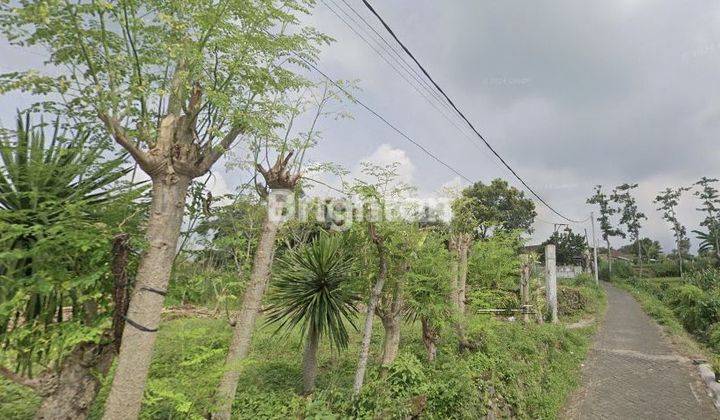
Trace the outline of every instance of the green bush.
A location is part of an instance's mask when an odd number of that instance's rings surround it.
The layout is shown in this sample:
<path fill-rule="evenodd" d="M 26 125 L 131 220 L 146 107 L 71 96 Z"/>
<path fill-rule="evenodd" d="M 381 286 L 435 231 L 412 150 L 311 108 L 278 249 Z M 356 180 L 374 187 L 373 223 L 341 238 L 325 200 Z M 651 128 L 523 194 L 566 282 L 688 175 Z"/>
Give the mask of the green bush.
<path fill-rule="evenodd" d="M 498 289 L 475 289 L 469 291 L 467 297 L 468 306 L 471 312 L 478 309 L 510 309 L 519 308 L 520 306 L 518 295 L 515 291 L 510 291 Z"/>
<path fill-rule="evenodd" d="M 716 269 L 704 269 L 693 272 L 689 277 L 688 281 L 692 284 L 698 287 L 703 290 L 707 291 L 720 288 L 720 270 Z"/>

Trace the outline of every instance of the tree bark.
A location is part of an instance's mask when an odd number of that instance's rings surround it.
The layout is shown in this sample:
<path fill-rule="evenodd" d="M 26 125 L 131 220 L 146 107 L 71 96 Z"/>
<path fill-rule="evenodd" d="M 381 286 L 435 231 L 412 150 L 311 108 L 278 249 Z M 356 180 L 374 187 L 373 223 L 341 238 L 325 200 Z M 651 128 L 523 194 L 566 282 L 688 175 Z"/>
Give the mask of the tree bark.
<path fill-rule="evenodd" d="M 435 360 L 437 352 L 436 343 L 438 336 L 437 330 L 431 324 L 430 320 L 425 317 L 421 317 L 422 331 L 422 339 L 426 349 L 428 362 L 432 362 Z"/>
<path fill-rule="evenodd" d="M 255 323 L 261 306 L 261 302 L 268 282 L 273 258 L 275 241 L 279 227 L 279 223 L 266 218 L 263 227 L 257 250 L 254 259 L 252 272 L 244 293 L 241 309 L 236 317 L 233 336 L 225 363 L 225 372 L 218 387 L 217 396 L 217 411 L 211 415 L 213 419 L 230 419 L 232 406 L 236 392 L 241 371 L 240 362 L 248 355 Z"/>
<path fill-rule="evenodd" d="M 459 249 L 457 237 L 452 236 L 450 239 L 449 247 L 451 262 L 450 271 L 450 277 L 452 293 L 452 300 L 455 307 L 459 308 L 459 262 Z"/>
<path fill-rule="evenodd" d="M 458 270 L 458 277 L 457 298 L 458 308 L 461 315 L 465 315 L 466 288 L 468 268 L 468 255 L 470 239 L 467 235 L 463 235 L 459 238 L 458 251 L 459 255 Z"/>
<path fill-rule="evenodd" d="M 676 247 L 677 245 L 677 254 L 679 259 L 679 263 L 680 277 L 683 277 L 683 261 L 682 252 L 680 248 L 680 242 L 678 241 Z"/>
<path fill-rule="evenodd" d="M 308 333 L 306 345 L 303 358 L 303 394 L 308 395 L 315 391 L 315 383 L 317 375 L 317 355 L 319 343 L 319 333 L 313 328 L 311 328 Z"/>
<path fill-rule="evenodd" d="M 77 347 L 63 362 L 60 369 L 52 375 L 41 380 L 41 385 L 37 390 L 43 398 L 41 405 L 35 415 L 35 419 L 49 420 L 84 419 L 88 417 L 89 411 L 101 385 L 99 373 L 103 374 L 107 373 L 114 357 L 114 347 L 110 345 L 83 344 Z"/>
<path fill-rule="evenodd" d="M 398 353 L 400 340 L 400 313 L 394 315 L 390 314 L 381 318 L 385 332 L 381 365 L 383 369 L 387 369 L 392 364 L 396 358 Z"/>
<path fill-rule="evenodd" d="M 359 358 L 353 388 L 353 396 L 359 395 L 361 389 L 364 381 L 364 377 L 368 362 L 370 344 L 372 336 L 373 321 L 377 305 L 380 299 L 387 275 L 387 265 L 383 238 L 378 236 L 374 224 L 370 223 L 368 227 L 370 236 L 375 244 L 378 252 L 379 262 L 379 272 L 368 303 Z"/>
<path fill-rule="evenodd" d="M 612 257 L 611 252 L 610 243 L 609 239 L 606 239 L 607 248 L 608 262 L 608 275 L 611 276 L 612 272 Z"/>
<path fill-rule="evenodd" d="M 149 242 L 147 250 L 140 261 L 132 297 L 129 304 L 126 323 L 123 329 L 120 351 L 111 390 L 105 408 L 104 419 L 109 420 L 133 419 L 138 417 L 164 300 L 164 296 L 169 280 L 183 218 L 185 199 L 191 177 L 172 174 L 153 180 L 151 207 L 146 236 Z"/>

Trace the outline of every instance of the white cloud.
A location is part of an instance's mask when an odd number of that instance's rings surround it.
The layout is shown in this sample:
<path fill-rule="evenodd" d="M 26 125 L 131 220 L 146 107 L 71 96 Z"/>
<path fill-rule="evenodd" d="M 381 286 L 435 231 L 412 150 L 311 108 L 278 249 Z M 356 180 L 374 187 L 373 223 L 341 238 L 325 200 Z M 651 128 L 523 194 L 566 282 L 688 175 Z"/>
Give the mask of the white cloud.
<path fill-rule="evenodd" d="M 397 169 L 398 181 L 408 184 L 413 185 L 413 181 L 416 168 L 405 150 L 394 147 L 384 142 L 370 155 L 360 160 L 360 162 L 368 162 L 383 166 L 387 166 L 397 164 Z M 356 178 L 364 179 L 361 172 L 361 167 L 358 163 L 352 172 Z"/>

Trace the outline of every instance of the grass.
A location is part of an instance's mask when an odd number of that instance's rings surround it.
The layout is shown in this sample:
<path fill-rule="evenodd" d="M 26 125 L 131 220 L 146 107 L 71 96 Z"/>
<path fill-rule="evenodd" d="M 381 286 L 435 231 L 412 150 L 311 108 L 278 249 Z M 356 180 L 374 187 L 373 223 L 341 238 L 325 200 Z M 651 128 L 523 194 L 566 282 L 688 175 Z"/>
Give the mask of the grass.
<path fill-rule="evenodd" d="M 383 331 L 380 324 L 375 325 L 371 351 L 371 365 L 361 397 L 354 400 L 350 394 L 360 339 L 360 333 L 352 333 L 350 349 L 334 353 L 324 342 L 320 351 L 317 391 L 312 397 L 300 397 L 302 340 L 296 331 L 277 338 L 271 328 L 258 324 L 249 360 L 245 360 L 233 412 L 235 418 L 404 418 L 415 415 L 425 418 L 477 418 L 492 410 L 500 417 L 539 418 L 554 418 L 570 392 L 578 385 L 580 364 L 585 357 L 594 327 L 569 331 L 562 325 L 542 325 L 500 321 L 486 315 L 471 316 L 467 326 L 468 336 L 477 347 L 476 351 L 459 353 L 451 329 L 444 331 L 445 341 L 440 342 L 437 360 L 432 365 L 426 362 L 419 324 L 404 324 L 400 355 L 385 378 L 381 378 L 376 362 L 380 356 Z M 202 419 L 212 408 L 212 396 L 221 374 L 226 350 L 232 331 L 224 319 L 184 317 L 163 322 L 160 329 L 140 418 L 153 419 Z M 21 419 L 30 418 L 39 400 L 27 390 L 0 381 L 0 418 Z M 92 412 L 91 418 L 100 418 L 103 403 L 110 387 L 107 378 Z M 594 302 L 589 312 L 598 312 L 603 305 Z M 596 294 L 599 303 L 603 301 L 602 294 Z"/>

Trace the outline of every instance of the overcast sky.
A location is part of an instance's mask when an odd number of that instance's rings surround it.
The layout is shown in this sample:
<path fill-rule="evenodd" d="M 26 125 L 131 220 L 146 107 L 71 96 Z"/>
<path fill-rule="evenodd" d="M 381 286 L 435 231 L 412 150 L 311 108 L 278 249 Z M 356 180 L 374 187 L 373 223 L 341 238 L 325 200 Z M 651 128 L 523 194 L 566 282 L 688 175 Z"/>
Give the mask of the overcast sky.
<path fill-rule="evenodd" d="M 701 176 L 720 177 L 720 1 L 693 1 L 611 0 L 588 2 L 571 0 L 499 1 L 443 0 L 400 0 L 389 2 L 372 2 L 389 24 L 501 155 L 552 205 L 572 218 L 585 218 L 592 208 L 584 203 L 596 183 L 611 187 L 626 182 L 639 182 L 638 206 L 649 215 L 642 234 L 661 240 L 666 251 L 673 249 L 671 233 L 652 203 L 655 194 L 668 186 L 690 185 Z M 489 153 L 477 147 L 434 108 L 322 3 L 352 14 L 342 0 L 320 0 L 312 20 L 319 29 L 337 40 L 322 52 L 320 67 L 336 79 L 358 79 L 361 91 L 356 95 L 439 157 L 469 177 L 486 182 L 499 176 L 520 187 Z M 323 122 L 324 141 L 311 154 L 316 161 L 335 161 L 352 170 L 362 160 L 402 163 L 402 175 L 427 195 L 459 180 L 457 176 L 430 158 L 358 106 L 348 106 L 355 119 Z M 0 49 L 2 71 L 26 68 L 41 63 L 42 57 L 9 47 L 3 39 Z M 699 222 L 696 199 L 689 194 L 683 201 L 679 218 L 693 230 Z M 6 125 L 24 98 L 0 97 L 0 117 Z M 226 171 L 218 171 L 216 191 L 229 191 L 242 180 Z M 537 221 L 534 241 L 544 240 L 552 230 L 552 225 Z M 345 0 L 384 34 L 359 0 Z M 560 221 L 538 202 L 538 219 L 549 222 Z M 588 224 L 574 226 L 581 234 Z"/>

